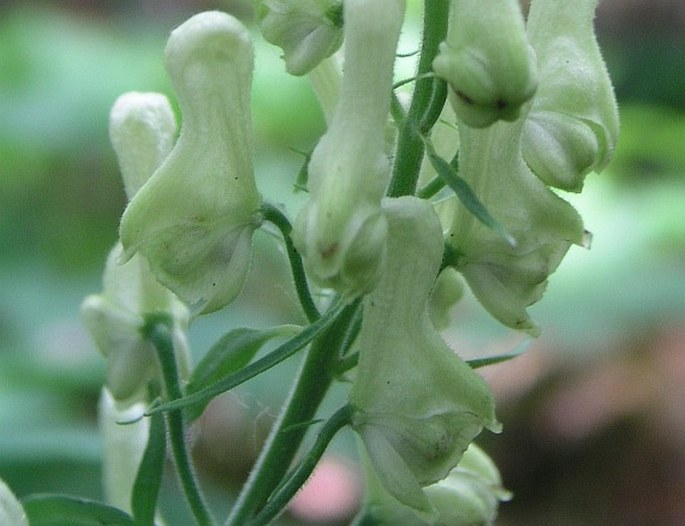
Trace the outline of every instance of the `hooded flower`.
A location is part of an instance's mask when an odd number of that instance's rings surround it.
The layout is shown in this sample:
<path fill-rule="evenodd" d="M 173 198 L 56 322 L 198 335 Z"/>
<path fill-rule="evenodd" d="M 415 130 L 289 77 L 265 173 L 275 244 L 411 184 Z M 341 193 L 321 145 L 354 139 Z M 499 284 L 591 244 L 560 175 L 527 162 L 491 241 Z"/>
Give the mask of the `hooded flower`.
<path fill-rule="evenodd" d="M 494 416 L 494 400 L 488 387 L 481 377 L 449 349 L 430 322 L 428 316 L 428 299 L 441 260 L 443 241 L 440 223 L 429 202 L 413 197 L 384 200 L 384 208 L 388 221 L 388 258 L 381 282 L 364 300 L 364 320 L 359 338 L 361 351 L 357 374 L 349 401 L 355 409 L 353 425 L 362 438 L 371 462 L 386 490 L 402 503 L 428 517 L 434 510 L 421 488 L 442 479 L 457 465 L 468 445 L 484 427 L 496 431 L 501 427 Z"/>
<path fill-rule="evenodd" d="M 584 244 L 585 234 L 581 218 L 572 206 L 549 190 L 527 167 L 520 154 L 522 119 L 514 123 L 499 122 L 486 129 L 477 129 L 460 125 L 460 175 L 469 183 L 486 207 L 515 240 L 515 245 L 487 226 L 480 222 L 460 203 L 456 203 L 447 240 L 454 256 L 451 263 L 464 277 L 475 296 L 492 316 L 508 327 L 524 330 L 536 336 L 539 331 L 525 309 L 541 298 L 546 286 L 548 277 L 558 266 L 571 244 Z"/>
<path fill-rule="evenodd" d="M 482 449 L 472 443 L 465 451 L 458 465 L 444 479 L 423 488 L 428 500 L 436 512 L 429 518 L 422 518 L 411 509 L 403 505 L 386 492 L 373 473 L 369 473 L 369 481 L 363 515 L 374 524 L 386 524 L 396 526 L 491 526 L 496 518 L 500 501 L 508 501 L 512 495 L 503 488 L 499 471 L 493 462 Z"/>
<path fill-rule="evenodd" d="M 170 291 L 157 282 L 144 259 L 135 256 L 125 263 L 121 263 L 121 246 L 118 242 L 108 256 L 103 277 L 103 293 L 86 297 L 81 308 L 85 325 L 100 352 L 107 358 L 107 385 L 116 401 L 140 399 L 149 380 L 157 375 L 157 367 L 153 346 L 140 335 L 145 314 L 160 311 L 169 312 L 174 320 L 174 335 L 181 358 L 186 348 L 185 331 L 188 320 L 188 310 Z M 110 137 L 118 159 L 127 195 L 131 198 L 166 157 L 171 149 L 176 126 L 169 103 L 163 95 L 152 93 L 127 93 L 117 100 L 110 113 Z"/>
<path fill-rule="evenodd" d="M 597 0 L 582 0 L 578 2 L 568 2 L 561 0 L 546 0 L 532 2 L 527 26 L 530 41 L 536 53 L 540 77 L 540 84 L 524 128 L 522 139 L 523 157 L 533 172 L 548 185 L 571 191 L 580 191 L 586 174 L 593 170 L 601 171 L 611 159 L 618 135 L 619 127 L 617 106 L 611 83 L 593 31 L 593 19 Z"/>
<path fill-rule="evenodd" d="M 309 199 L 301 211 L 294 227 L 294 242 L 304 259 L 304 264 L 312 278 L 321 286 L 333 288 L 351 297 L 366 293 L 377 283 L 383 263 L 387 226 L 380 204 L 389 176 L 389 162 L 385 150 L 386 125 L 389 114 L 394 58 L 405 9 L 405 0 L 347 0 L 344 4 L 345 28 L 345 60 L 342 90 L 335 114 L 328 130 L 316 146 L 309 164 Z"/>
<path fill-rule="evenodd" d="M 537 74 L 534 54 L 527 41 L 523 17 L 518 0 L 452 0 L 449 29 L 446 41 L 440 45 L 440 51 L 433 63 L 433 68 L 437 75 L 446 80 L 451 87 L 450 101 L 457 115 L 466 125 L 480 128 L 488 126 L 498 120 L 512 121 L 518 118 L 521 106 L 534 95 L 537 84 Z"/>
<path fill-rule="evenodd" d="M 125 260 L 140 252 L 145 257 L 157 279 L 198 312 L 210 312 L 225 306 L 239 294 L 248 273 L 251 257 L 252 235 L 260 222 L 259 208 L 261 201 L 255 185 L 252 162 L 252 136 L 250 106 L 253 54 L 249 33 L 241 23 L 231 16 L 220 12 L 206 12 L 194 16 L 172 32 L 166 47 L 166 64 L 183 113 L 183 123 L 180 137 L 166 160 L 133 198 L 123 215 L 120 231 Z"/>
<path fill-rule="evenodd" d="M 337 51 L 343 41 L 343 8 L 341 0 L 261 0 L 257 10 L 259 24 L 265 40 L 282 48 L 287 72 L 293 75 L 303 75 L 309 72 L 323 60 Z"/>

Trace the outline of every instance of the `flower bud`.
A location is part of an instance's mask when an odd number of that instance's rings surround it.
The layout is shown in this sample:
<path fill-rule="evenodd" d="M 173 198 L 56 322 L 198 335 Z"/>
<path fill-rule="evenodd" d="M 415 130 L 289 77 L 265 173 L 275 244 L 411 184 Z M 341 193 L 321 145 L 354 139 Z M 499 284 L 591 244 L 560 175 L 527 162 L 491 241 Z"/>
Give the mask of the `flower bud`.
<path fill-rule="evenodd" d="M 450 323 L 449 310 L 462 298 L 464 290 L 463 284 L 461 278 L 455 270 L 451 267 L 447 267 L 438 275 L 429 299 L 429 314 L 432 324 L 439 330 L 446 329 Z"/>
<path fill-rule="evenodd" d="M 171 314 L 175 324 L 175 337 L 180 360 L 184 358 L 187 346 L 184 333 L 188 320 L 188 310 L 171 292 L 160 284 L 151 273 L 147 262 L 137 255 L 122 264 L 122 247 L 118 242 L 108 256 L 103 277 L 103 293 L 86 297 L 81 307 L 84 323 L 97 348 L 107 359 L 107 386 L 116 400 L 134 401 L 143 398 L 148 382 L 158 375 L 157 364 L 152 345 L 140 335 L 144 314 L 163 310 Z M 164 95 L 129 93 L 120 97 L 112 108 L 110 116 L 110 132 L 129 199 L 145 183 L 170 152 L 176 125 L 169 105 Z"/>
<path fill-rule="evenodd" d="M 422 514 L 430 515 L 432 508 L 421 488 L 444 478 L 459 461 L 467 446 L 484 426 L 496 432 L 501 428 L 494 415 L 494 400 L 488 387 L 481 377 L 449 349 L 430 322 L 428 316 L 428 298 L 440 264 L 443 246 L 442 229 L 430 203 L 413 197 L 384 200 L 384 208 L 388 222 L 388 259 L 380 283 L 364 300 L 364 319 L 359 338 L 361 351 L 357 374 L 350 396 L 350 403 L 355 409 L 353 425 L 362 438 L 372 464 L 387 491 L 402 503 Z"/>
<path fill-rule="evenodd" d="M 548 185 L 571 191 L 580 191 L 586 174 L 592 171 L 601 171 L 611 159 L 619 131 L 617 106 L 610 80 L 593 31 L 593 18 L 597 0 L 582 0 L 578 2 L 567 2 L 560 0 L 547 0 L 532 2 L 528 23 L 528 35 L 536 53 L 540 75 L 540 84 L 525 125 L 522 140 L 522 151 L 525 160 L 534 173 Z"/>
<path fill-rule="evenodd" d="M 582 221 L 573 207 L 552 192 L 529 169 L 523 161 L 519 150 L 522 122 L 498 123 L 487 129 L 481 130 L 460 126 L 460 175 L 471 185 L 483 204 L 516 241 L 514 247 L 497 232 L 480 222 L 459 202 L 456 206 L 447 240 L 455 256 L 453 266 L 461 272 L 475 296 L 492 316 L 507 326 L 536 335 L 540 332 L 526 311 L 527 307 L 539 300 L 544 292 L 548 277 L 557 267 L 571 244 L 583 244 L 585 237 Z"/>
<path fill-rule="evenodd" d="M 133 198 L 123 215 L 120 231 L 125 259 L 138 252 L 145 257 L 158 280 L 173 291 L 197 312 L 210 312 L 226 305 L 239 294 L 248 273 L 251 257 L 252 234 L 261 220 L 259 214 L 260 198 L 255 185 L 252 162 L 252 138 L 250 101 L 253 61 L 253 51 L 248 31 L 232 16 L 217 11 L 195 15 L 172 32 L 166 47 L 167 67 L 184 115 L 180 137 L 167 159 Z"/>
<path fill-rule="evenodd" d="M 172 109 L 166 97 L 158 93 L 147 93 L 129 92 L 119 97 L 111 109 L 109 127 L 110 140 L 116 153 L 127 196 L 129 200 L 134 196 L 171 151 L 177 129 L 176 123 Z"/>
<path fill-rule="evenodd" d="M 379 205 L 389 178 L 389 163 L 385 150 L 386 125 L 389 113 L 394 59 L 405 7 L 405 0 L 381 0 L 370 2 L 363 0 L 345 0 L 345 64 L 341 95 L 330 127 L 315 148 L 309 166 L 309 200 L 300 212 L 294 227 L 293 238 L 310 276 L 321 286 L 333 288 L 351 297 L 369 292 L 378 281 L 384 257 L 387 224 Z"/>
<path fill-rule="evenodd" d="M 450 22 L 446 41 L 440 45 L 440 50 L 433 63 L 433 68 L 437 75 L 446 80 L 451 86 L 450 101 L 456 114 L 466 125 L 480 128 L 488 126 L 498 120 L 512 121 L 518 118 L 521 106 L 534 95 L 537 84 L 537 74 L 534 54 L 527 41 L 523 17 L 518 0 L 452 0 Z"/>
<path fill-rule="evenodd" d="M 303 75 L 309 72 L 323 60 L 335 53 L 342 43 L 343 35 L 343 9 L 341 0 L 262 0 L 257 11 L 261 31 L 266 40 L 282 49 L 287 71 L 293 75 Z"/>
<path fill-rule="evenodd" d="M 23 508 L 21 504 L 4 481 L 0 478 L 0 524 L 11 526 L 30 526 Z"/>

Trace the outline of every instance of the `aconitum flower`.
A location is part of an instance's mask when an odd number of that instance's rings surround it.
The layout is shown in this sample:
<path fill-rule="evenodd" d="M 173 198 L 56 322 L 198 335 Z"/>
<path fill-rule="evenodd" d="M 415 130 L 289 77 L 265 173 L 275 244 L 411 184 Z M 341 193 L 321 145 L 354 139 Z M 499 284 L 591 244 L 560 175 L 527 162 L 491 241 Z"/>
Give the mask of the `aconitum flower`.
<path fill-rule="evenodd" d="M 187 348 L 185 336 L 189 315 L 186 307 L 167 289 L 156 280 L 144 259 L 136 255 L 122 264 L 122 247 L 118 242 L 108 256 L 103 277 L 103 293 L 86 297 L 81 308 L 84 323 L 97 348 L 107 359 L 107 386 L 115 400 L 131 403 L 145 398 L 147 383 L 159 375 L 153 345 L 141 335 L 145 314 L 162 311 L 169 313 L 174 323 L 174 339 L 182 365 Z M 118 98 L 110 113 L 110 137 L 116 153 L 127 194 L 131 198 L 169 154 L 177 128 L 170 105 L 164 95 L 153 93 L 128 93 Z"/>
<path fill-rule="evenodd" d="M 498 120 L 512 121 L 518 118 L 522 105 L 534 95 L 537 84 L 537 75 L 534 53 L 527 40 L 523 18 L 518 0 L 452 0 L 448 35 L 433 63 L 434 72 L 450 84 L 450 101 L 456 114 L 466 125 L 480 128 L 488 126 Z"/>
<path fill-rule="evenodd" d="M 558 266 L 571 244 L 584 244 L 585 234 L 581 218 L 573 207 L 555 194 L 531 172 L 521 157 L 520 138 L 523 124 L 522 119 L 514 123 L 497 122 L 487 129 L 477 129 L 460 125 L 460 175 L 469 183 L 485 206 L 515 240 L 515 244 L 479 221 L 460 203 L 456 203 L 446 239 L 453 256 L 450 262 L 464 277 L 473 293 L 490 314 L 506 326 L 536 335 L 539 331 L 527 312 L 527 307 L 538 301 L 546 288 L 548 278 Z"/>
<path fill-rule="evenodd" d="M 265 40 L 282 48 L 287 72 L 293 75 L 304 75 L 313 69 L 323 60 L 337 51 L 343 41 L 343 6 L 341 0 L 260 0 L 257 10 L 260 28 Z"/>
<path fill-rule="evenodd" d="M 494 415 L 494 399 L 485 381 L 450 349 L 430 322 L 428 314 L 429 297 L 440 263 L 443 246 L 442 228 L 431 204 L 414 196 L 384 200 L 384 208 L 388 222 L 388 256 L 380 283 L 364 300 L 364 319 L 359 338 L 361 351 L 357 374 L 350 396 L 350 403 L 354 407 L 353 426 L 360 435 L 374 469 L 386 490 L 395 498 L 421 515 L 428 516 L 435 511 L 421 488 L 444 478 L 458 463 L 469 444 L 484 427 L 497 432 L 501 428 Z"/>
<path fill-rule="evenodd" d="M 172 32 L 166 47 L 166 64 L 183 113 L 181 134 L 170 155 L 130 202 L 122 218 L 120 233 L 125 260 L 138 253 L 143 255 L 158 280 L 172 290 L 196 312 L 210 312 L 225 306 L 239 294 L 247 275 L 251 260 L 252 234 L 262 221 L 259 211 L 261 200 L 255 185 L 252 161 L 252 132 L 250 104 L 253 63 L 253 51 L 248 30 L 235 17 L 219 12 L 206 12 L 194 16 Z"/>
<path fill-rule="evenodd" d="M 590 171 L 601 171 L 611 159 L 619 131 L 617 106 L 612 86 L 593 31 L 593 19 L 597 0 L 583 0 L 575 2 L 560 0 L 545 0 L 532 2 L 527 27 L 530 41 L 536 53 L 540 77 L 540 84 L 531 109 L 527 116 L 522 138 L 523 157 L 533 172 L 548 185 L 571 191 L 580 191 L 585 177 Z"/>
<path fill-rule="evenodd" d="M 383 262 L 387 227 L 380 203 L 389 179 L 390 167 L 385 148 L 386 125 L 389 113 L 395 53 L 405 9 L 405 0 L 346 0 L 344 4 L 345 59 L 341 95 L 330 126 L 315 148 L 309 164 L 309 200 L 300 212 L 295 224 L 293 234 L 295 245 L 303 256 L 305 267 L 315 282 L 324 287 L 330 287 L 350 297 L 361 295 L 372 289 L 378 281 Z"/>
<path fill-rule="evenodd" d="M 373 473 L 368 474 L 369 480 L 363 516 L 373 524 L 385 524 L 399 526 L 492 526 L 496 518 L 500 502 L 511 499 L 511 493 L 503 488 L 500 474 L 494 463 L 486 453 L 472 442 L 464 453 L 458 465 L 443 479 L 424 488 L 424 492 L 434 511 L 430 516 L 423 516 L 399 502 L 386 491 Z"/>

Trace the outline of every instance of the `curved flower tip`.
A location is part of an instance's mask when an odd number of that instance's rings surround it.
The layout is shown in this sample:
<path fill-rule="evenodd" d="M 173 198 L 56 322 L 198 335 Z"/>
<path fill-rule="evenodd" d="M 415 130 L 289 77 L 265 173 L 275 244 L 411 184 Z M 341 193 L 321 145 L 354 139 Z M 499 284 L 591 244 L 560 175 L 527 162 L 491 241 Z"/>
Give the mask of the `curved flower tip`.
<path fill-rule="evenodd" d="M 483 379 L 449 349 L 428 319 L 428 298 L 440 264 L 443 246 L 442 229 L 430 203 L 413 197 L 384 200 L 383 205 L 388 221 L 388 254 L 384 273 L 379 284 L 364 300 L 365 317 L 360 336 L 361 352 L 357 375 L 349 400 L 356 409 L 352 424 L 362 437 L 372 463 L 387 491 L 406 505 L 426 514 L 431 510 L 421 488 L 445 477 L 458 462 L 467 446 L 484 427 L 499 432 L 500 426 L 495 417 L 493 396 Z"/>
<path fill-rule="evenodd" d="M 150 93 L 128 92 L 117 99 L 110 112 L 109 129 L 110 140 L 116 153 L 127 196 L 129 201 L 149 178 L 171 151 L 177 129 L 175 118 L 167 97 L 158 93 Z"/>
<path fill-rule="evenodd" d="M 138 252 L 145 257 L 158 280 L 173 291 L 197 312 L 208 312 L 219 309 L 233 300 L 241 290 L 250 266 L 253 233 L 262 220 L 259 211 L 261 200 L 255 185 L 252 161 L 252 131 L 250 101 L 253 61 L 253 49 L 247 29 L 232 16 L 217 11 L 195 15 L 172 32 L 166 47 L 167 67 L 183 113 L 181 134 L 171 154 L 131 201 L 122 218 L 120 233 L 126 259 Z"/>
<path fill-rule="evenodd" d="M 316 146 L 309 164 L 309 182 L 310 198 L 299 214 L 293 230 L 293 239 L 304 260 L 308 272 L 320 286 L 333 288 L 352 298 L 369 292 L 378 282 L 384 261 L 387 224 L 380 203 L 389 178 L 390 166 L 385 150 L 386 125 L 389 113 L 395 53 L 405 9 L 404 0 L 349 0 L 344 3 L 345 25 L 345 64 L 341 94 L 329 129 Z"/>
<path fill-rule="evenodd" d="M 0 524 L 11 526 L 30 526 L 23 508 L 21 504 L 4 481 L 0 478 Z"/>
<path fill-rule="evenodd" d="M 266 40 L 282 49 L 287 71 L 293 75 L 305 75 L 325 59 L 337 51 L 343 41 L 343 9 L 342 0 L 261 0 L 257 11 L 260 28 Z"/>
<path fill-rule="evenodd" d="M 575 192 L 582 190 L 584 178 L 590 171 L 600 172 L 610 161 L 618 138 L 619 126 L 617 105 L 611 82 L 594 35 L 593 20 L 597 0 L 583 0 L 571 3 L 558 0 L 537 1 L 532 2 L 528 24 L 529 41 L 536 51 L 540 76 L 540 85 L 525 125 L 522 140 L 522 153 L 531 170 L 548 185 Z"/>
<path fill-rule="evenodd" d="M 522 105 L 534 95 L 537 85 L 537 72 L 534 54 L 527 40 L 523 18 L 518 0 L 453 0 L 447 39 L 440 46 L 440 50 L 433 63 L 433 68 L 437 75 L 446 80 L 451 85 L 450 100 L 456 114 L 466 125 L 479 128 L 488 126 L 498 120 L 512 121 L 518 118 Z"/>

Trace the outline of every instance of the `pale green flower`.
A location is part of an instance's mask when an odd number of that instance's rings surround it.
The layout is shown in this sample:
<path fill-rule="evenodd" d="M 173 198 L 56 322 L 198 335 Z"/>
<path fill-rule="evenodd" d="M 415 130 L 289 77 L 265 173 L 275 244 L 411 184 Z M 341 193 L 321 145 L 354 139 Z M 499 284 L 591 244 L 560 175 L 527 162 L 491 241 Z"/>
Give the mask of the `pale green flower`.
<path fill-rule="evenodd" d="M 585 234 L 581 218 L 572 206 L 549 190 L 528 168 L 521 157 L 520 146 L 522 119 L 514 123 L 499 122 L 486 129 L 477 129 L 460 125 L 460 175 L 468 181 L 482 202 L 511 235 L 516 242 L 515 246 L 492 229 L 480 222 L 458 202 L 446 240 L 453 252 L 452 265 L 462 273 L 475 296 L 490 313 L 504 325 L 536 335 L 539 331 L 525 309 L 541 298 L 546 286 L 548 277 L 557 267 L 571 244 L 584 244 Z"/>
<path fill-rule="evenodd" d="M 260 28 L 265 40 L 282 48 L 287 71 L 293 75 L 303 75 L 309 72 L 323 60 L 337 51 L 343 41 L 343 8 L 341 0 L 260 0 L 257 11 Z"/>
<path fill-rule="evenodd" d="M 372 464 L 387 491 L 402 503 L 427 517 L 435 511 L 421 488 L 444 478 L 457 464 L 468 445 L 484 427 L 499 432 L 500 426 L 495 417 L 493 397 L 485 381 L 450 349 L 428 319 L 428 298 L 440 264 L 443 242 L 441 226 L 429 202 L 413 197 L 384 200 L 384 208 L 388 221 L 388 256 L 381 282 L 364 300 L 364 320 L 359 338 L 361 351 L 357 374 L 350 396 L 350 402 L 355 409 L 353 425 L 362 438 Z"/>
<path fill-rule="evenodd" d="M 381 0 L 370 2 L 363 0 L 347 0 L 344 4 L 345 58 L 342 88 L 336 111 L 329 128 L 316 146 L 309 164 L 309 199 L 299 214 L 294 227 L 293 238 L 310 276 L 321 286 L 333 288 L 351 297 L 366 293 L 373 288 L 378 280 L 383 261 L 387 226 L 380 205 L 389 177 L 390 167 L 385 148 L 386 126 L 389 112 L 395 53 L 405 9 L 405 0 Z"/>
<path fill-rule="evenodd" d="M 530 167 L 546 184 L 567 190 L 580 191 L 586 174 L 593 170 L 599 172 L 610 162 L 618 136 L 619 126 L 617 106 L 612 86 L 593 31 L 593 19 L 597 0 L 582 0 L 574 3 L 561 0 L 539 0 L 532 3 L 528 21 L 528 32 L 531 43 L 536 52 L 540 77 L 539 88 L 526 121 L 522 138 L 522 149 L 524 158 Z"/>
<path fill-rule="evenodd" d="M 376 476 L 372 473 L 367 474 L 369 481 L 363 514 L 371 523 L 396 526 L 492 526 L 496 518 L 500 502 L 511 499 L 511 494 L 503 488 L 500 474 L 496 466 L 483 450 L 472 442 L 464 453 L 458 465 L 443 479 L 424 488 L 425 495 L 435 512 L 429 516 L 418 514 L 412 509 L 399 502 L 386 491 Z"/>
<path fill-rule="evenodd" d="M 187 309 L 173 294 L 156 280 L 144 259 L 137 256 L 122 264 L 122 245 L 118 242 L 108 256 L 103 276 L 103 293 L 86 297 L 81 308 L 84 323 L 98 349 L 107 359 L 107 386 L 117 401 L 144 399 L 147 383 L 159 374 L 153 346 L 141 336 L 145 314 L 162 311 L 169 313 L 174 321 L 174 335 L 181 360 L 186 350 L 185 331 L 189 316 Z M 176 128 L 171 108 L 163 95 L 152 93 L 129 93 L 120 97 L 113 106 L 110 116 L 110 135 L 118 160 L 127 194 L 131 198 L 169 154 Z"/>
<path fill-rule="evenodd" d="M 158 280 L 173 291 L 196 311 L 209 312 L 225 306 L 239 294 L 247 275 L 251 260 L 252 234 L 262 221 L 259 211 L 261 200 L 255 185 L 252 161 L 252 132 L 250 104 L 253 61 L 253 49 L 247 29 L 232 16 L 217 11 L 195 15 L 172 32 L 166 47 L 166 65 L 184 114 L 181 134 L 170 155 L 130 202 L 122 218 L 120 233 L 126 259 L 138 252 L 145 257 Z"/>
<path fill-rule="evenodd" d="M 494 463 L 484 451 L 472 443 L 465 452 L 457 467 L 444 479 L 424 489 L 430 503 L 436 508 L 438 517 L 433 526 L 489 526 L 493 525 L 497 515 L 500 501 L 509 501 L 512 495 L 503 488 L 500 474 Z"/>
<path fill-rule="evenodd" d="M 534 54 L 527 41 L 523 17 L 518 0 L 452 0 L 448 35 L 433 63 L 433 68 L 437 75 L 446 80 L 451 87 L 450 101 L 458 117 L 468 126 L 485 127 L 498 120 L 512 121 L 518 118 L 522 105 L 534 95 L 537 84 L 537 74 Z"/>

